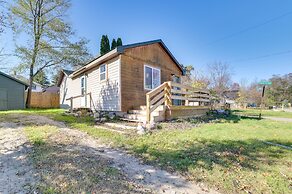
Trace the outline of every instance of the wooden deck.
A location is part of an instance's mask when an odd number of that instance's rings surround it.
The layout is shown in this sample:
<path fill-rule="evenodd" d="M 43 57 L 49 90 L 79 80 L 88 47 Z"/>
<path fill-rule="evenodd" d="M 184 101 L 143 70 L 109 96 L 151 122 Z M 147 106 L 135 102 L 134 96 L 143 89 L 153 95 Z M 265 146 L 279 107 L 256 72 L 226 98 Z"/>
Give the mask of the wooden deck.
<path fill-rule="evenodd" d="M 190 117 L 204 115 L 210 108 L 210 95 L 209 91 L 205 90 L 198 89 L 185 85 L 177 83 L 171 82 L 164 82 L 163 84 L 151 91 L 146 94 L 146 117 L 147 122 L 151 122 L 151 115 L 154 110 L 158 107 L 162 105 L 166 105 L 165 120 L 184 117 Z M 173 100 L 178 100 L 181 105 L 177 106 L 172 105 Z"/>

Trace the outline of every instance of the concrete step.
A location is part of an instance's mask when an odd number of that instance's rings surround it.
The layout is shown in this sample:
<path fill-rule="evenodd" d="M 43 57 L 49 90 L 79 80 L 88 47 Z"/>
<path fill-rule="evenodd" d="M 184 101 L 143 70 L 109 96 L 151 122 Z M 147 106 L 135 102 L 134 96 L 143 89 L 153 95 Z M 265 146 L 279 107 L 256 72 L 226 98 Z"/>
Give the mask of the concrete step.
<path fill-rule="evenodd" d="M 146 120 L 146 115 L 134 114 L 125 114 L 123 119 L 126 120 L 124 119 L 131 121 L 141 122 L 145 122 Z M 162 121 L 164 121 L 164 115 L 155 115 L 157 116 L 151 115 L 151 121 L 157 122 Z"/>
<path fill-rule="evenodd" d="M 146 111 L 144 110 L 130 110 L 128 114 L 136 114 L 146 116 Z M 151 115 L 154 116 L 158 116 L 162 114 L 164 114 L 165 111 L 156 110 L 152 112 Z"/>

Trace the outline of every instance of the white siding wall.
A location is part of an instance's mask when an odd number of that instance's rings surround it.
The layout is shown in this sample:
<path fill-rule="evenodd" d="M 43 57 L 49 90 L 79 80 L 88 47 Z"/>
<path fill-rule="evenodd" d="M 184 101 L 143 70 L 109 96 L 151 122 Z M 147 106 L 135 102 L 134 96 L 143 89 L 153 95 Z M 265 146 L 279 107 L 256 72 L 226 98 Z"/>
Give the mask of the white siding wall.
<path fill-rule="evenodd" d="M 118 57 L 116 60 L 108 64 L 107 65 L 107 76 L 108 80 L 100 81 L 100 69 L 98 68 L 88 74 L 87 79 L 87 92 L 91 92 L 94 105 L 97 108 L 108 111 L 119 111 L 121 110 L 120 101 L 120 61 Z M 89 107 L 89 99 L 88 97 L 87 104 Z"/>
<path fill-rule="evenodd" d="M 107 80 L 100 81 L 100 77 L 99 73 L 100 71 L 99 67 L 92 71 L 86 72 L 86 93 L 92 93 L 92 101 L 90 104 L 90 99 L 87 95 L 87 107 L 94 106 L 96 108 L 107 111 L 121 111 L 120 88 L 120 59 L 116 58 L 113 62 L 107 64 Z M 67 92 L 66 99 L 70 97 L 75 96 L 81 95 L 81 77 L 84 75 L 80 75 L 80 76 L 74 79 L 68 78 L 66 82 L 68 88 Z M 81 107 L 81 98 L 75 98 L 73 101 L 73 108 Z M 64 78 L 60 88 L 65 83 Z M 66 101 L 66 105 L 67 103 L 70 107 L 70 101 Z M 62 98 L 62 94 L 64 90 L 59 92 Z"/>

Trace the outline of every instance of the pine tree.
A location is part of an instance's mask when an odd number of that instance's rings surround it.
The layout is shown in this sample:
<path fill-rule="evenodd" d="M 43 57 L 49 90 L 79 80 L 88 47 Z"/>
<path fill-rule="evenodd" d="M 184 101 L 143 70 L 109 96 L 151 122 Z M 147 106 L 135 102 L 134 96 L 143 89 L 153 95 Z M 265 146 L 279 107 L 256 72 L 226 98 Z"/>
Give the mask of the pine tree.
<path fill-rule="evenodd" d="M 100 47 L 100 54 L 103 55 L 110 51 L 110 45 L 109 40 L 107 35 L 103 35 L 101 40 Z"/>
<path fill-rule="evenodd" d="M 48 86 L 50 84 L 46 75 L 44 71 L 43 70 L 41 71 L 34 77 L 34 81 L 42 85 L 43 86 Z"/>
<path fill-rule="evenodd" d="M 119 38 L 117 40 L 117 47 L 120 46 L 124 45 L 122 44 L 122 40 L 123 39 Z"/>
<path fill-rule="evenodd" d="M 115 39 L 113 39 L 111 45 L 111 50 L 115 49 L 117 47 L 117 43 Z"/>

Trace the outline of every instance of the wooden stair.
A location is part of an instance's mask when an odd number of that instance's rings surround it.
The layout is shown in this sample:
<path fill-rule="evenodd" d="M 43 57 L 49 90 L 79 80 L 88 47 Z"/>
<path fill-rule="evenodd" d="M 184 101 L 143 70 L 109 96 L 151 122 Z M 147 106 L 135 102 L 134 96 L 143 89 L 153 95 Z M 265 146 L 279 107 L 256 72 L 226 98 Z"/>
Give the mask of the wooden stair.
<path fill-rule="evenodd" d="M 135 122 L 146 122 L 147 118 L 146 111 L 146 106 L 140 106 L 140 109 L 132 110 L 128 111 L 128 113 L 126 114 L 124 114 L 124 116 L 122 120 L 125 120 Z M 158 122 L 166 120 L 165 119 L 165 113 L 166 107 L 163 105 L 162 105 L 158 107 L 152 112 L 150 121 Z"/>

